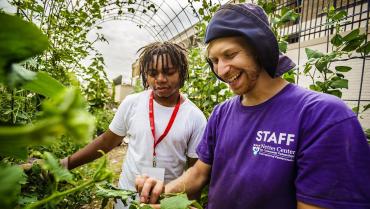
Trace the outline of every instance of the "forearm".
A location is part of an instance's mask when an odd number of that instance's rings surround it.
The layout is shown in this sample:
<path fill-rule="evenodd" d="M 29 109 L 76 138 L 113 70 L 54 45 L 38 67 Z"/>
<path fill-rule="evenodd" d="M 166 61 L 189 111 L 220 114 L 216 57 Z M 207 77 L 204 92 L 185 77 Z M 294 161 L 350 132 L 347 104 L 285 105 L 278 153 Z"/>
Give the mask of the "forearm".
<path fill-rule="evenodd" d="M 168 183 L 165 187 L 165 193 L 175 193 L 186 192 L 189 197 L 189 198 L 193 199 L 197 197 L 200 193 L 201 189 L 205 186 L 208 181 L 209 177 L 210 170 L 210 166 L 198 160 L 196 164 L 188 169 L 182 176 Z"/>
<path fill-rule="evenodd" d="M 109 131 L 107 131 L 95 139 L 89 144 L 80 150 L 70 156 L 69 155 L 68 164 L 68 169 L 72 169 L 92 161 L 102 156 L 102 154 L 97 151 L 101 150 L 105 152 L 106 153 L 108 152 L 120 144 L 119 136 L 116 135 Z"/>

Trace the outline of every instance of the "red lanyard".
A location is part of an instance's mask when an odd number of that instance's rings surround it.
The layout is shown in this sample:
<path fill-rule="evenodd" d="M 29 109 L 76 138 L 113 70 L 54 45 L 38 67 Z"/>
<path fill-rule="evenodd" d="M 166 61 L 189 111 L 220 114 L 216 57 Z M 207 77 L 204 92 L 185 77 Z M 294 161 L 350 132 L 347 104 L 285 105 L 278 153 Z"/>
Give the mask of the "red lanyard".
<path fill-rule="evenodd" d="M 154 141 L 153 146 L 153 167 L 156 167 L 156 150 L 155 152 L 156 147 L 164 138 L 168 133 L 172 126 L 175 119 L 180 106 L 180 96 L 177 103 L 173 111 L 169 121 L 165 130 L 161 136 L 156 140 L 155 133 L 154 113 L 153 106 L 153 90 L 150 95 L 149 104 L 149 118 L 151 130 L 153 137 Z"/>

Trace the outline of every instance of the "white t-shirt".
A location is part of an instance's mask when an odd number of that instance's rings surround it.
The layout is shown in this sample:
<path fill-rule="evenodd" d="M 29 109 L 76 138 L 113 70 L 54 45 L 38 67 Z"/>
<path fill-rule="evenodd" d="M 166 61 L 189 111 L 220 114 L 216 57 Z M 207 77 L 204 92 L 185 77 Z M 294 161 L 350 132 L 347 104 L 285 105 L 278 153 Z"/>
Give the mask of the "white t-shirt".
<path fill-rule="evenodd" d="M 141 92 L 127 96 L 120 105 L 109 127 L 112 132 L 118 135 L 128 137 L 129 141 L 128 150 L 123 164 L 119 182 L 119 187 L 124 189 L 135 190 L 135 176 L 141 174 L 142 167 L 152 167 L 153 159 L 153 138 L 149 122 L 149 98 L 151 90 Z M 186 156 L 197 159 L 196 148 L 202 136 L 206 123 L 206 119 L 202 112 L 190 100 L 183 96 L 185 101 L 181 104 L 173 125 L 167 135 L 156 147 L 156 159 L 157 167 L 161 168 L 165 168 L 165 183 L 166 183 L 180 176 L 183 172 L 186 165 Z M 174 107 L 166 107 L 159 104 L 154 101 L 153 103 L 154 113 L 156 139 L 164 132 L 173 111 Z"/>

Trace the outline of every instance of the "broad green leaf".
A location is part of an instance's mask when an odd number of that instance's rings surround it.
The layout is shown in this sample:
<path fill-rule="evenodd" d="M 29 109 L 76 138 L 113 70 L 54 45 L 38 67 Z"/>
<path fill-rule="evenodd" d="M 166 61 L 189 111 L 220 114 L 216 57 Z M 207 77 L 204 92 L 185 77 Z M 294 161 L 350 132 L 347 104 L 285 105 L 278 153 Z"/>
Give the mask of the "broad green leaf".
<path fill-rule="evenodd" d="M 342 19 L 347 16 L 347 12 L 343 10 L 341 10 L 337 12 L 331 17 L 332 20 L 336 20 L 337 21 Z"/>
<path fill-rule="evenodd" d="M 198 12 L 202 17 L 204 14 L 204 9 L 202 8 L 201 7 L 198 11 Z"/>
<path fill-rule="evenodd" d="M 23 196 L 23 195 L 19 197 L 18 204 L 22 205 L 23 206 L 37 201 L 38 199 L 37 200 L 37 195 L 35 194 L 28 196 Z"/>
<path fill-rule="evenodd" d="M 72 138 L 78 142 L 85 142 L 91 138 L 94 130 L 95 124 L 93 116 L 87 112 L 86 108 L 86 104 L 82 96 L 77 89 L 73 88 L 68 88 L 58 94 L 54 96 L 52 99 L 46 100 L 43 104 L 44 115 L 57 115 L 62 118 L 63 122 L 62 126 Z"/>
<path fill-rule="evenodd" d="M 16 166 L 12 166 L 10 167 L 0 167 L 0 208 L 5 209 L 10 209 L 15 208 L 15 204 L 17 203 L 19 194 L 20 194 L 21 190 L 21 184 L 24 184 L 26 180 L 26 177 L 21 168 Z"/>
<path fill-rule="evenodd" d="M 367 42 L 355 51 L 359 53 L 364 53 L 364 55 L 368 55 L 370 52 L 370 41 Z"/>
<path fill-rule="evenodd" d="M 351 70 L 352 68 L 353 67 L 345 66 L 337 66 L 335 67 L 336 71 L 343 72 L 347 72 Z"/>
<path fill-rule="evenodd" d="M 330 59 L 329 59 L 326 57 L 321 57 L 320 60 L 319 58 L 315 64 L 315 67 L 321 72 L 323 72 L 327 70 L 328 62 L 329 64 Z"/>
<path fill-rule="evenodd" d="M 34 79 L 36 75 L 36 73 L 25 69 L 22 65 L 18 64 L 13 64 L 11 68 L 13 70 L 8 74 L 7 83 L 8 85 L 12 87 L 15 87 L 20 85 L 28 81 L 30 81 Z"/>
<path fill-rule="evenodd" d="M 315 91 L 322 92 L 322 90 L 319 86 L 312 84 L 309 86 L 310 89 Z"/>
<path fill-rule="evenodd" d="M 295 77 L 296 73 L 293 71 L 295 70 L 293 67 L 293 69 L 283 74 L 282 78 L 283 76 L 283 80 L 284 79 L 291 83 L 295 83 Z"/>
<path fill-rule="evenodd" d="M 38 145 L 53 142 L 58 137 L 66 133 L 70 134 L 77 142 L 86 141 L 92 138 L 91 137 L 94 129 L 94 118 L 86 111 L 82 96 L 78 92 L 75 88 L 68 88 L 43 103 L 43 114 L 44 118 L 34 123 L 23 126 L 9 127 L 0 127 L 0 154 L 12 156 L 24 159 L 27 153 L 25 148 L 30 145 Z"/>
<path fill-rule="evenodd" d="M 52 97 L 57 94 L 60 94 L 65 88 L 60 82 L 53 78 L 45 72 L 38 72 L 34 78 L 34 79 L 30 81 L 25 83 L 23 86 L 24 89 L 29 90 L 47 97 Z"/>
<path fill-rule="evenodd" d="M 53 138 L 59 136 L 66 131 L 62 125 L 62 117 L 53 117 L 41 120 L 36 123 L 23 126 L 0 127 L 0 153 L 3 157 L 5 155 L 16 157 L 24 160 L 27 156 L 27 151 L 26 147 L 30 145 L 38 145 L 42 144 L 49 143 L 55 139 Z"/>
<path fill-rule="evenodd" d="M 54 177 L 56 182 L 58 182 L 65 181 L 69 183 L 74 184 L 73 177 L 73 175 L 66 169 L 61 166 L 58 159 L 55 158 L 51 153 L 47 152 L 46 152 L 43 154 L 43 158 L 44 160 L 41 165 L 43 169 L 47 170 L 51 173 L 52 173 Z"/>
<path fill-rule="evenodd" d="M 350 33 L 343 37 L 343 39 L 344 41 L 348 42 L 358 37 L 359 35 L 359 31 L 360 33 L 359 29 L 356 29 L 350 32 Z"/>
<path fill-rule="evenodd" d="M 96 184 L 97 189 L 96 194 L 98 196 L 105 198 L 113 198 L 120 199 L 124 204 L 128 204 L 129 203 L 128 200 L 130 199 L 134 199 L 137 193 L 133 191 L 119 189 L 110 184 L 106 184 L 102 185 Z"/>
<path fill-rule="evenodd" d="M 175 196 L 163 199 L 160 202 L 160 208 L 163 209 L 188 209 L 188 208 L 192 203 L 192 201 L 188 200 L 186 194 L 180 194 Z"/>
<path fill-rule="evenodd" d="M 358 37 L 354 39 L 353 39 L 350 41 L 346 42 L 345 47 L 343 47 L 342 51 L 350 52 L 356 49 L 364 42 L 366 37 L 365 35 L 362 35 Z"/>
<path fill-rule="evenodd" d="M 339 90 L 329 90 L 326 92 L 323 93 L 327 93 L 338 97 L 339 98 L 343 97 L 342 96 L 342 92 Z"/>
<path fill-rule="evenodd" d="M 311 49 L 309 48 L 305 48 L 305 52 L 307 56 L 308 59 L 316 58 L 320 58 L 320 57 L 324 56 L 324 54 L 316 50 Z"/>
<path fill-rule="evenodd" d="M 17 64 L 13 64 L 12 71 L 9 76 L 9 83 L 11 86 L 15 86 L 21 84 L 23 84 L 23 89 L 29 90 L 47 97 L 52 97 L 57 94 L 61 92 L 65 88 L 60 82 L 56 80 L 46 73 L 44 72 L 40 72 L 36 73 L 28 70 Z"/>
<path fill-rule="evenodd" d="M 0 13 L 0 20 L 1 24 L 0 31 L 0 75 L 4 73 L 5 68 L 9 69 L 12 63 L 16 63 L 36 55 L 40 54 L 48 47 L 49 43 L 47 38 L 34 24 L 27 22 L 16 16 L 9 15 L 4 13 Z"/>
<path fill-rule="evenodd" d="M 0 156 L 7 157 L 13 157 L 18 159 L 25 160 L 27 159 L 28 153 L 27 147 L 25 144 L 27 143 L 23 143 L 18 145 L 14 145 L 1 142 L 0 143 L 2 145 L 0 148 Z M 0 139 L 2 132 L 1 134 L 2 129 L 0 129 Z"/>
<path fill-rule="evenodd" d="M 340 79 L 333 81 L 330 86 L 334 88 L 344 88 L 348 89 L 348 80 L 346 79 Z"/>
<path fill-rule="evenodd" d="M 339 34 L 335 34 L 335 35 L 331 40 L 331 42 L 333 45 L 338 47 L 339 46 L 343 43 L 343 39 L 341 35 Z"/>

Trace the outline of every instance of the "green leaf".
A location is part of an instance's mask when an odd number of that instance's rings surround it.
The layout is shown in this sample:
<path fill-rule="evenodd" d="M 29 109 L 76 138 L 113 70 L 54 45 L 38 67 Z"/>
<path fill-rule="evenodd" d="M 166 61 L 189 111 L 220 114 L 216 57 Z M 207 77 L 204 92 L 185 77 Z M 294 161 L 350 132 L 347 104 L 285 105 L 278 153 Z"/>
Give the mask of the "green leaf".
<path fill-rule="evenodd" d="M 72 88 L 69 88 L 64 91 L 60 92 L 60 94 L 55 95 L 50 99 L 43 102 L 43 114 L 44 118 L 34 123 L 23 126 L 9 127 L 0 127 L 0 155 L 7 155 L 17 157 L 24 159 L 27 155 L 27 151 L 25 148 L 30 145 L 39 145 L 53 142 L 55 138 L 61 136 L 62 134 L 69 133 L 76 142 L 86 141 L 92 138 L 91 137 L 94 129 L 94 118 L 85 109 L 85 104 L 83 99 L 76 89 Z"/>
<path fill-rule="evenodd" d="M 29 90 L 47 97 L 52 97 L 56 95 L 61 93 L 65 88 L 60 82 L 53 78 L 45 72 L 38 72 L 34 78 L 30 81 L 25 83 L 23 86 L 24 89 Z"/>
<path fill-rule="evenodd" d="M 344 41 L 348 42 L 358 37 L 359 35 L 359 31 L 360 33 L 359 29 L 356 29 L 350 32 L 350 33 L 343 37 L 343 39 Z"/>
<path fill-rule="evenodd" d="M 286 53 L 288 45 L 288 42 L 286 41 L 279 41 L 278 44 L 280 52 L 285 53 Z"/>
<path fill-rule="evenodd" d="M 46 100 L 43 104 L 43 108 L 46 115 L 57 115 L 58 117 L 62 117 L 63 124 L 61 124 L 64 130 L 68 132 L 76 142 L 85 142 L 91 138 L 94 130 L 95 124 L 94 119 L 91 114 L 86 111 L 86 104 L 82 96 L 77 89 L 73 88 L 67 88 L 59 94 L 55 95 L 52 99 Z"/>
<path fill-rule="evenodd" d="M 41 120 L 34 124 L 29 124 L 25 126 L 7 127 L 0 127 L 0 155 L 7 155 L 24 159 L 27 157 L 27 151 L 26 146 L 38 144 L 36 145 L 44 144 L 48 142 L 52 141 L 53 137 L 58 136 L 63 133 L 65 129 L 61 125 L 62 118 L 58 117 L 54 117 Z"/>
<path fill-rule="evenodd" d="M 21 191 L 21 184 L 24 184 L 26 180 L 26 177 L 21 168 L 17 166 L 13 166 L 9 167 L 0 167 L 0 208 L 4 209 L 8 209 L 15 208 L 15 204 L 17 203 L 18 197 Z"/>
<path fill-rule="evenodd" d="M 283 7 L 282 11 L 282 15 L 280 19 L 280 24 L 283 24 L 290 21 L 295 21 L 299 16 L 299 14 L 295 12 L 294 13 L 294 9 L 290 9 L 290 10 L 285 7 Z M 283 11 L 286 10 L 288 11 Z"/>
<path fill-rule="evenodd" d="M 367 42 L 355 51 L 359 53 L 364 53 L 364 55 L 368 55 L 370 52 L 370 41 Z"/>
<path fill-rule="evenodd" d="M 163 209 L 188 209 L 188 208 L 192 203 L 192 201 L 188 200 L 186 194 L 180 194 L 175 196 L 163 199 L 160 202 L 160 208 Z"/>
<path fill-rule="evenodd" d="M 73 177 L 73 175 L 66 169 L 61 166 L 58 159 L 55 158 L 51 153 L 47 152 L 46 152 L 43 154 L 43 158 L 44 160 L 41 165 L 43 169 L 47 170 L 51 173 L 52 173 L 54 177 L 56 182 L 58 182 L 65 181 L 69 183 L 74 184 Z"/>
<path fill-rule="evenodd" d="M 329 57 L 321 57 L 320 60 L 319 58 L 315 64 L 315 67 L 321 72 L 323 72 L 327 70 L 328 64 L 330 60 L 330 59 L 327 58 Z"/>
<path fill-rule="evenodd" d="M 336 96 L 339 98 L 343 97 L 342 96 L 342 92 L 339 90 L 327 90 L 329 91 L 325 92 L 326 93 Z"/>
<path fill-rule="evenodd" d="M 353 106 L 352 111 L 357 114 L 358 112 L 359 114 L 359 109 L 356 105 L 356 107 L 354 107 Z"/>
<path fill-rule="evenodd" d="M 347 72 L 351 70 L 352 68 L 353 67 L 345 66 L 337 66 L 335 67 L 336 71 L 343 72 Z"/>
<path fill-rule="evenodd" d="M 316 58 L 320 58 L 320 57 L 324 56 L 324 54 L 316 50 L 311 49 L 309 48 L 305 48 L 305 52 L 307 56 L 308 59 Z"/>
<path fill-rule="evenodd" d="M 364 112 L 369 109 L 370 109 L 370 104 L 365 105 L 363 107 L 363 111 L 361 112 Z"/>
<path fill-rule="evenodd" d="M 330 85 L 331 87 L 336 88 L 344 88 L 348 89 L 348 80 L 346 79 L 340 79 L 333 81 Z"/>
<path fill-rule="evenodd" d="M 0 75 L 4 73 L 3 70 L 9 70 L 12 63 L 16 63 L 36 55 L 40 54 L 48 47 L 49 43 L 47 38 L 34 24 L 27 22 L 16 16 L 9 15 L 4 13 L 0 13 L 0 20 L 1 24 L 0 31 Z"/>
<path fill-rule="evenodd" d="M 310 89 L 318 92 L 322 92 L 322 90 L 319 86 L 312 84 L 309 86 Z"/>
<path fill-rule="evenodd" d="M 343 51 L 350 52 L 358 48 L 365 40 L 366 36 L 364 35 L 360 35 L 360 36 L 356 38 L 351 40 L 351 41 L 346 42 L 345 47 L 341 50 Z"/>
<path fill-rule="evenodd" d="M 294 72 L 295 68 L 292 69 L 288 71 L 289 72 L 284 73 L 282 77 L 284 78 L 282 79 L 284 79 L 291 83 L 295 83 L 295 77 L 296 73 Z"/>
<path fill-rule="evenodd" d="M 201 7 L 198 11 L 198 12 L 202 17 L 204 14 L 204 9 L 202 8 Z"/>
<path fill-rule="evenodd" d="M 24 67 L 19 64 L 13 64 L 11 69 L 13 70 L 9 73 L 7 80 L 8 85 L 12 87 L 15 87 L 20 85 L 28 81 L 29 81 L 33 80 L 36 75 L 36 73 L 25 69 Z"/>
<path fill-rule="evenodd" d="M 304 72 L 303 70 L 304 74 L 306 74 L 312 69 L 312 65 L 311 64 L 307 62 L 306 64 L 305 62 L 304 68 Z"/>
<path fill-rule="evenodd" d="M 18 204 L 23 205 L 23 206 L 37 201 L 38 199 L 37 200 L 37 196 L 38 195 L 34 194 L 29 196 L 24 195 L 20 196 L 18 202 Z"/>
<path fill-rule="evenodd" d="M 329 18 L 336 21 L 337 21 L 342 19 L 347 16 L 347 12 L 343 10 L 341 10 L 337 12 L 331 17 Z"/>
<path fill-rule="evenodd" d="M 370 142 L 370 129 L 365 129 L 364 131 L 368 140 L 369 144 Z"/>
<path fill-rule="evenodd" d="M 343 39 L 341 35 L 339 34 L 335 34 L 335 36 L 331 39 L 331 43 L 335 46 L 337 47 L 341 45 L 343 43 Z"/>
<path fill-rule="evenodd" d="M 113 198 L 120 199 L 125 205 L 128 204 L 129 199 L 135 199 L 137 192 L 126 190 L 124 190 L 117 188 L 114 186 L 110 184 L 106 183 L 107 184 L 96 184 L 97 189 L 96 194 L 97 196 L 105 198 Z"/>
<path fill-rule="evenodd" d="M 267 14 L 270 14 L 276 11 L 277 7 L 277 4 L 274 2 L 268 1 L 258 0 L 258 5 L 260 5 L 264 10 Z"/>
<path fill-rule="evenodd" d="M 26 160 L 28 155 L 27 146 L 25 145 L 15 145 L 7 143 L 0 142 L 1 145 L 4 145 L 0 147 L 0 156 L 7 157 L 7 156 L 12 157 L 23 160 Z M 1 134 L 3 133 L 0 133 L 0 140 L 1 140 Z M 3 130 L 4 129 L 0 129 L 0 132 Z M 25 144 L 24 142 L 23 144 Z"/>

